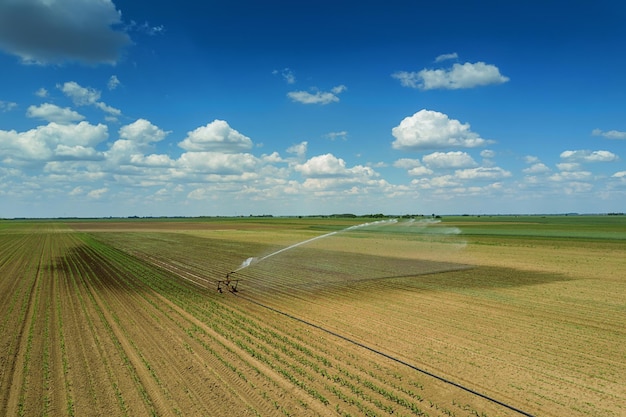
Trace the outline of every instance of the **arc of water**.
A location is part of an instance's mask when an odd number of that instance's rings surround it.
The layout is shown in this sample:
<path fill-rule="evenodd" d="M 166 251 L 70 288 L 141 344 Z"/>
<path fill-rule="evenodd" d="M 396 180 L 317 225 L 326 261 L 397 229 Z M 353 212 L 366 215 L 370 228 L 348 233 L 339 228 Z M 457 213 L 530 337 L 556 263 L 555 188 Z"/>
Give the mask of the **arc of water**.
<path fill-rule="evenodd" d="M 289 246 L 276 251 L 260 258 L 251 257 L 247 259 L 236 269 L 233 272 L 239 271 L 253 264 L 255 264 L 273 256 L 294 248 L 311 242 L 317 240 L 331 236 L 340 233 L 359 228 L 375 225 L 380 225 L 392 223 L 396 223 L 398 219 L 391 219 L 389 220 L 382 220 L 373 222 L 369 222 L 357 225 L 351 226 L 341 230 L 335 231 L 308 239 Z"/>

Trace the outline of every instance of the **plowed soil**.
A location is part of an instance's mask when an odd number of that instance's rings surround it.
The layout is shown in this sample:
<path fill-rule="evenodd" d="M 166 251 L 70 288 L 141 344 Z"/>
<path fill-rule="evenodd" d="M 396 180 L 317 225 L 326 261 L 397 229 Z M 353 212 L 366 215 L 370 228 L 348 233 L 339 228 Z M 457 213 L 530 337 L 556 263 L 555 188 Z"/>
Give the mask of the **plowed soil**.
<path fill-rule="evenodd" d="M 342 234 L 282 253 L 231 275 L 240 280 L 236 292 L 217 293 L 217 282 L 249 256 L 262 256 L 323 232 L 330 224 L 320 221 L 319 230 L 279 222 L 235 223 L 231 220 L 224 223 L 162 222 L 75 222 L 71 224 L 34 222 L 0 224 L 0 415 L 140 416 L 353 415 L 506 416 L 621 416 L 626 412 L 626 319 L 625 245 L 622 241 L 508 240 L 409 237 L 380 231 Z"/>

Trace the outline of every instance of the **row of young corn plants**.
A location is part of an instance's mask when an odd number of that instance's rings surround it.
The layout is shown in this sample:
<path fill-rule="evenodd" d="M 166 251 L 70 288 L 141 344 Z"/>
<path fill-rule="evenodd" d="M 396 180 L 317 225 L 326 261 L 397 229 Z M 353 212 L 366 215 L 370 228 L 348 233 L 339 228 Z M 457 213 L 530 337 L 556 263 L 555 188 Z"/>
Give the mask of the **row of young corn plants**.
<path fill-rule="evenodd" d="M 317 389 L 311 388 L 307 382 L 315 379 L 306 368 L 310 368 L 314 372 L 329 380 L 333 379 L 325 368 L 331 365 L 327 359 L 319 355 L 315 356 L 305 347 L 292 341 L 288 338 L 248 320 L 243 315 L 224 317 L 223 329 L 217 328 L 214 315 L 205 318 L 205 322 L 210 322 L 215 330 L 224 333 L 242 349 L 255 358 L 272 367 L 292 383 L 307 392 L 314 398 L 326 405 L 330 401 Z M 419 407 L 410 400 L 401 398 L 396 394 L 390 394 L 385 390 L 370 382 L 367 388 L 393 402 L 398 406 L 407 408 L 413 412 L 420 412 Z M 387 405 L 380 401 L 373 399 L 371 395 L 366 397 L 360 390 L 356 390 L 358 395 L 364 398 L 386 413 L 393 410 L 392 406 Z M 202 315 L 205 311 L 195 311 L 196 315 Z M 366 408 L 361 407 L 361 411 Z"/>
<path fill-rule="evenodd" d="M 185 283 L 168 278 L 156 277 L 154 273 L 148 271 L 147 284 L 199 319 L 217 333 L 222 335 L 235 344 L 239 350 L 274 370 L 292 385 L 305 392 L 315 401 L 343 415 L 354 414 L 380 415 L 388 413 L 415 415 L 449 415 L 449 408 L 416 393 L 412 382 L 390 381 L 381 373 L 354 364 L 352 370 L 339 366 L 345 358 L 339 351 L 328 355 L 323 347 L 316 347 L 314 352 L 310 347 L 311 341 L 296 342 L 290 329 L 284 335 L 253 318 L 247 309 L 228 303 L 229 308 L 217 297 L 215 301 L 209 301 L 206 292 Z M 294 266 L 286 264 L 282 270 L 264 280 L 272 293 L 278 292 L 293 300 L 294 292 L 285 277 Z M 196 334 L 199 327 L 195 325 L 190 332 Z M 184 264 L 177 259 L 177 267 L 182 268 Z M 306 290 L 301 290 L 302 297 L 306 297 Z M 219 253 L 214 253 L 215 258 L 220 258 Z M 164 254 L 163 263 L 168 261 Z M 140 264 L 145 270 L 145 263 Z"/>
<path fill-rule="evenodd" d="M 143 397 L 150 402 L 155 412 L 164 411 L 159 408 L 168 407 L 160 399 L 164 399 L 171 404 L 172 396 L 158 374 L 155 365 L 150 363 L 142 350 L 135 342 L 135 336 L 129 332 L 133 329 L 124 325 L 122 318 L 126 314 L 125 303 L 133 303 L 134 293 L 132 288 L 127 288 L 120 283 L 118 271 L 112 269 L 107 259 L 103 259 L 88 246 L 81 247 L 81 257 L 87 273 L 87 286 L 90 290 L 91 297 L 98 306 L 103 318 L 107 323 L 109 328 L 123 350 L 133 367 L 137 369 L 141 368 L 146 369 L 149 379 L 140 378 L 141 374 L 136 373 L 138 381 L 141 386 L 140 391 Z M 117 302 L 116 298 L 121 291 L 125 302 Z M 181 414 L 173 404 L 171 410 L 176 414 Z M 131 321 L 136 318 L 130 317 Z M 158 399 L 159 405 L 155 404 Z"/>
<path fill-rule="evenodd" d="M 4 227 L 0 235 L 0 293 L 2 298 L 0 302 L 0 344 L 0 415 L 52 415 L 62 402 L 63 391 L 56 389 L 55 378 L 60 374 L 57 332 L 58 318 L 54 309 L 57 273 L 52 266 L 64 243 L 62 238 L 54 230 L 41 223 L 20 225 L 13 224 L 13 228 Z"/>
<path fill-rule="evenodd" d="M 197 294 L 198 288 L 189 288 L 170 276 L 163 277 L 152 268 L 147 267 L 145 263 L 134 260 L 125 254 L 105 245 L 99 245 L 96 241 L 89 244 L 113 263 L 122 262 L 124 266 L 131 274 L 122 279 L 126 279 L 154 309 L 159 311 L 175 325 L 186 333 L 192 339 L 185 344 L 187 350 L 195 350 L 190 346 L 198 346 L 216 359 L 226 369 L 232 372 L 245 383 L 256 389 L 263 384 L 253 381 L 258 380 L 257 376 L 264 373 L 254 363 L 241 356 L 241 351 L 233 348 L 219 340 L 204 328 L 182 317 L 163 304 L 163 300 L 156 299 L 150 292 L 146 291 L 146 284 L 158 286 L 168 294 L 176 293 Z M 273 398 L 271 393 L 263 392 L 260 396 L 270 402 L 284 414 L 290 414 L 289 410 L 285 409 Z M 269 376 L 263 375 L 268 382 L 274 382 Z M 180 301 L 169 297 L 172 302 Z M 185 304 L 181 303 L 179 308 L 184 308 Z"/>
<path fill-rule="evenodd" d="M 78 252 L 74 251 L 62 260 L 68 272 L 69 289 L 75 298 L 73 305 L 69 306 L 72 310 L 67 313 L 72 320 L 81 320 L 76 324 L 77 328 L 86 327 L 89 333 L 80 335 L 73 334 L 72 347 L 72 357 L 83 366 L 79 373 L 72 371 L 76 368 L 72 364 L 69 378 L 72 382 L 72 390 L 78 392 L 74 399 L 68 400 L 68 407 L 71 415 L 80 415 L 103 403 L 103 395 L 111 391 L 116 399 L 116 415 L 129 415 L 138 414 L 142 411 L 155 416 L 157 411 L 136 370 L 135 366 L 112 327 L 111 323 L 99 303 L 90 287 L 93 273 Z M 106 385 L 102 386 L 105 392 L 96 390 L 97 382 L 102 381 L 103 372 L 105 376 Z M 88 346 L 92 342 L 95 346 L 95 352 L 89 352 Z M 120 361 L 123 366 L 121 372 L 115 368 Z M 93 364 L 92 353 L 96 354 L 98 362 Z M 78 384 L 82 385 L 83 389 L 78 391 Z M 77 246 L 83 243 L 77 240 Z"/>

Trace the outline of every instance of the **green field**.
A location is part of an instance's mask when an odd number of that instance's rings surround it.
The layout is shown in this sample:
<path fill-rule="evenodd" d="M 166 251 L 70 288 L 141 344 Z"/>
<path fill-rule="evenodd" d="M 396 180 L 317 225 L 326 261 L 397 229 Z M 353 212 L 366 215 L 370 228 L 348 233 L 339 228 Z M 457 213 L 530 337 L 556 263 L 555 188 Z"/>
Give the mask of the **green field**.
<path fill-rule="evenodd" d="M 2 325 L 0 360 L 0 414 L 81 415 L 89 410 L 96 415 L 300 415 L 559 416 L 620 416 L 626 413 L 626 221 L 622 216 L 445 216 L 441 219 L 420 218 L 353 229 L 343 229 L 377 219 L 315 218 L 123 219 L 55 221 L 0 221 L 0 277 Z M 236 272 L 238 293 L 217 292 L 217 283 L 251 256 L 262 260 Z M 289 246 L 311 239 L 309 243 L 281 251 Z"/>

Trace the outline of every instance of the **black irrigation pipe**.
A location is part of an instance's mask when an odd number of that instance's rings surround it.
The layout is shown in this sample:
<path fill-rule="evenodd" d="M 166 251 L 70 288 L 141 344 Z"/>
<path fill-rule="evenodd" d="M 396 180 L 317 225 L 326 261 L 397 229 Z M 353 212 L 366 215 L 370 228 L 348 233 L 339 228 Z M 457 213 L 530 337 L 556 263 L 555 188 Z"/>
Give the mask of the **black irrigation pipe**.
<path fill-rule="evenodd" d="M 285 316 L 289 318 L 323 331 L 336 337 L 389 359 L 424 374 L 434 378 L 440 381 L 453 386 L 506 408 L 525 416 L 530 417 L 536 417 L 529 413 L 484 394 L 438 375 L 404 361 L 388 354 L 373 348 L 362 343 L 320 326 L 305 320 L 256 301 L 233 292 L 235 296 L 262 307 Z"/>

